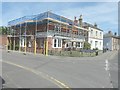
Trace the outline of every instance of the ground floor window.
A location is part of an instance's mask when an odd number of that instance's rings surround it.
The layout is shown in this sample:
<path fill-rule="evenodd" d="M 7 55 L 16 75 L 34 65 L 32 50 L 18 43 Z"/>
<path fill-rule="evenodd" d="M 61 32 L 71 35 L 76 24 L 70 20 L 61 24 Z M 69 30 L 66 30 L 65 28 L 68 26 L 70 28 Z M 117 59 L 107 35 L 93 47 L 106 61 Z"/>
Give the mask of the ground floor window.
<path fill-rule="evenodd" d="M 62 48 L 62 39 L 53 39 L 53 48 Z"/>
<path fill-rule="evenodd" d="M 95 41 L 95 47 L 96 49 L 98 45 L 98 41 Z"/>
<path fill-rule="evenodd" d="M 77 42 L 77 47 L 80 48 L 81 44 L 80 46 L 80 42 Z"/>
<path fill-rule="evenodd" d="M 58 39 L 58 47 L 61 47 L 61 39 Z"/>
<path fill-rule="evenodd" d="M 77 48 L 83 48 L 83 42 L 77 42 L 76 45 L 77 43 Z"/>
<path fill-rule="evenodd" d="M 57 39 L 54 39 L 54 47 L 57 47 Z"/>

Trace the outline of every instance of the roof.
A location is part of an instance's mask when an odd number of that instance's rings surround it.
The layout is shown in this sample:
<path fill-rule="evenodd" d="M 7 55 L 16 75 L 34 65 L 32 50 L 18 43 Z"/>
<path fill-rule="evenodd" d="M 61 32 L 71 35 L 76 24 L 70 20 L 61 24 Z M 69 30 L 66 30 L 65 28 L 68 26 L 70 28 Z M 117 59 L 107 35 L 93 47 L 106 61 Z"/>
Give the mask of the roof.
<path fill-rule="evenodd" d="M 108 38 L 113 37 L 111 38 L 116 38 L 120 39 L 120 36 L 113 35 L 112 33 L 107 33 L 103 35 L 104 38 Z"/>
<path fill-rule="evenodd" d="M 31 15 L 22 17 L 8 22 L 8 25 L 11 25 L 9 26 L 14 25 L 27 21 L 28 20 L 34 20 L 32 21 L 38 20 L 42 20 L 46 18 L 50 18 L 64 22 L 66 22 L 71 25 L 74 23 L 73 20 L 71 20 L 62 16 L 55 14 L 49 11 L 35 15 Z"/>
<path fill-rule="evenodd" d="M 102 31 L 104 30 L 99 29 L 101 28 L 96 27 L 93 25 L 89 23 L 85 22 L 83 22 L 83 26 L 88 27 L 94 28 L 98 30 Z"/>

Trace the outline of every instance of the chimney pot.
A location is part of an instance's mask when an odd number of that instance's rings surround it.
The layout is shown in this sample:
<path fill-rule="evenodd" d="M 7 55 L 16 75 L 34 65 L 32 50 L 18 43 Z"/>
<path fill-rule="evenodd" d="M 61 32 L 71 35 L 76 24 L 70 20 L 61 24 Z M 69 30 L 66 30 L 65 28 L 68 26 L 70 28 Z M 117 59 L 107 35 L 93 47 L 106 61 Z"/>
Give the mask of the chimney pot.
<path fill-rule="evenodd" d="M 117 34 L 115 31 L 114 35 L 116 36 Z"/>

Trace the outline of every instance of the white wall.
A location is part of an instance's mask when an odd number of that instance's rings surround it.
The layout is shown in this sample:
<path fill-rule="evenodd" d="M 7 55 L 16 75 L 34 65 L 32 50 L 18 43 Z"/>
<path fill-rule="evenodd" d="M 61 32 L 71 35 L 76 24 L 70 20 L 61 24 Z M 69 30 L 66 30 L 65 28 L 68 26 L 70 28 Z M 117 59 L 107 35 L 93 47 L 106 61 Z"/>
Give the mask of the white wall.
<path fill-rule="evenodd" d="M 99 50 L 103 50 L 103 40 L 95 39 L 91 38 L 90 37 L 88 41 L 91 45 L 91 49 L 98 48 Z M 95 45 L 95 43 L 97 40 L 97 45 Z M 91 42 L 92 40 L 92 44 Z M 100 45 L 100 43 L 101 43 L 101 44 Z"/>
<path fill-rule="evenodd" d="M 93 28 L 89 27 L 88 40 L 88 41 L 91 45 L 91 49 L 96 48 L 100 49 L 98 50 L 103 50 L 103 31 Z M 95 42 L 97 42 L 97 46 L 96 47 Z M 96 36 L 96 32 L 97 30 L 97 34 Z M 92 34 L 91 32 L 92 29 Z M 92 40 L 92 44 L 91 42 Z M 101 34 L 100 35 L 100 33 L 101 33 Z"/>

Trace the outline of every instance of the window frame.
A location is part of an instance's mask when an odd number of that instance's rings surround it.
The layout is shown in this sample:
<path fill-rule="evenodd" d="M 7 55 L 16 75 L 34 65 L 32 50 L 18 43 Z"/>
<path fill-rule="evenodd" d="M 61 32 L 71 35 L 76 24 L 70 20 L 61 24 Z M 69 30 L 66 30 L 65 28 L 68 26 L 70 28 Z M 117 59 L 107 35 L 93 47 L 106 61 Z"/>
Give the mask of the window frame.
<path fill-rule="evenodd" d="M 57 38 L 55 38 L 53 39 L 53 45 L 52 45 L 52 48 L 62 48 L 62 39 L 57 39 Z M 55 45 L 55 42 L 54 42 L 56 40 L 56 47 L 54 46 Z M 60 44 L 59 44 L 59 40 L 60 40 Z M 59 46 L 60 45 L 60 46 Z"/>

